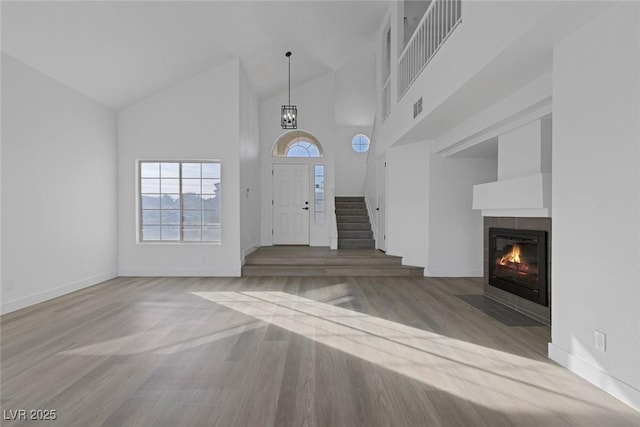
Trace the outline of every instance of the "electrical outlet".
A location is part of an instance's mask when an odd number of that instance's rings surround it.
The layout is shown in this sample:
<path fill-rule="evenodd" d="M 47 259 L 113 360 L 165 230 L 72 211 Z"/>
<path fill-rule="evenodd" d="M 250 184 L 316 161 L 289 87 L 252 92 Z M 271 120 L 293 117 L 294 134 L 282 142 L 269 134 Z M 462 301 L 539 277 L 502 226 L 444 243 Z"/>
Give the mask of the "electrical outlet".
<path fill-rule="evenodd" d="M 597 331 L 598 330 L 594 331 L 594 342 L 595 348 L 604 352 L 606 352 L 606 336 L 605 332 Z"/>

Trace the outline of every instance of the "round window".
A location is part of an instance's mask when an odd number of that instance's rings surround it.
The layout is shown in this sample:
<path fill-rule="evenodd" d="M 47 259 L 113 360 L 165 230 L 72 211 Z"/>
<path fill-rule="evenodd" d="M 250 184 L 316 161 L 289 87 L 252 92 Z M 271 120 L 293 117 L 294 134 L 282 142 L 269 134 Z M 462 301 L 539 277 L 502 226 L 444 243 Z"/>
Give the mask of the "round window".
<path fill-rule="evenodd" d="M 370 140 L 366 135 L 362 134 L 358 134 L 353 137 L 352 142 L 351 141 L 353 150 L 359 153 L 361 153 L 366 152 L 369 148 L 370 144 Z"/>

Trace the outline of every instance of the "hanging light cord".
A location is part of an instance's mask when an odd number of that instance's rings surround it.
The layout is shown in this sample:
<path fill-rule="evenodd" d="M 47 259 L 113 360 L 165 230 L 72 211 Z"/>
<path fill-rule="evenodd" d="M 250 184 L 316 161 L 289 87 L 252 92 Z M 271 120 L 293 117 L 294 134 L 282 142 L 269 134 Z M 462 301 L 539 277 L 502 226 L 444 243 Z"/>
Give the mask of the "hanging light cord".
<path fill-rule="evenodd" d="M 290 64 L 291 52 L 287 52 L 286 55 L 288 59 L 288 96 L 289 94 L 288 104 L 291 105 L 290 96 L 291 89 L 290 88 Z"/>

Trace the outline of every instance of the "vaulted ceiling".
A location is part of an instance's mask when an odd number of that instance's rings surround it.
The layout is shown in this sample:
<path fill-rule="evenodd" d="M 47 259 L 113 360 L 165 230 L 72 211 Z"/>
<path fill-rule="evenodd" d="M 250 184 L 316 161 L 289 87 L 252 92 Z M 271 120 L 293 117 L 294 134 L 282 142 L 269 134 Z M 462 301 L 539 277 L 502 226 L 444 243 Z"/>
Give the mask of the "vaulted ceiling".
<path fill-rule="evenodd" d="M 287 63 L 284 52 L 292 50 L 292 85 L 304 82 L 339 67 L 373 41 L 388 9 L 388 1 L 189 1 L 20 2 L 2 1 L 2 51 L 111 108 L 120 108 L 231 59 L 239 57 L 259 97 L 263 99 L 285 90 L 287 83 Z"/>

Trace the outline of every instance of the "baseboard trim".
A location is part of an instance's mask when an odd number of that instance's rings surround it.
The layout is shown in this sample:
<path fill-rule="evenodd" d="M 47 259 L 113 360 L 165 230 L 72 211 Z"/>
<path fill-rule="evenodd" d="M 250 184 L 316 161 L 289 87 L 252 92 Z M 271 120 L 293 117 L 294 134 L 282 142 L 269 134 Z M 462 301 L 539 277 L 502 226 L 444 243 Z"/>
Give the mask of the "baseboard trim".
<path fill-rule="evenodd" d="M 637 389 L 603 371 L 599 368 L 565 351 L 552 343 L 548 343 L 548 356 L 552 360 L 593 384 L 629 406 L 640 413 L 640 390 Z"/>
<path fill-rule="evenodd" d="M 127 269 L 119 271 L 119 276 L 126 277 L 240 277 L 241 273 L 240 269 L 218 270 L 195 270 L 191 269 L 187 270 L 177 270 L 173 269 L 169 270 L 149 269 Z"/>
<path fill-rule="evenodd" d="M 376 212 L 371 204 L 369 200 L 369 197 L 365 195 L 364 197 L 365 201 L 365 206 L 366 206 L 369 217 L 371 228 L 372 228 L 373 238 L 376 242 L 376 248 L 378 248 L 377 229 L 377 217 Z"/>
<path fill-rule="evenodd" d="M 55 298 L 77 291 L 114 278 L 118 276 L 117 272 L 110 272 L 94 276 L 70 283 L 47 290 L 6 302 L 3 302 L 0 306 L 0 314 L 6 314 L 15 311 Z"/>
<path fill-rule="evenodd" d="M 484 270 L 436 270 L 425 268 L 425 276 L 428 277 L 484 277 Z"/>
<path fill-rule="evenodd" d="M 247 256 L 258 249 L 260 246 L 256 244 L 248 248 L 243 250 L 242 257 L 242 265 L 244 265 L 246 256 Z"/>

